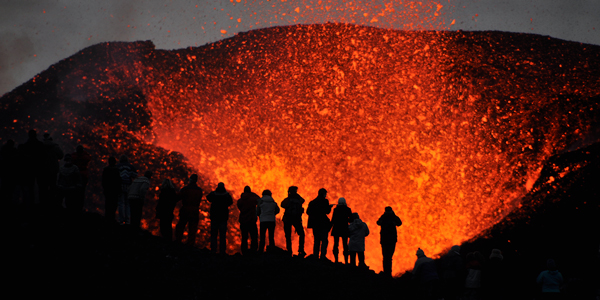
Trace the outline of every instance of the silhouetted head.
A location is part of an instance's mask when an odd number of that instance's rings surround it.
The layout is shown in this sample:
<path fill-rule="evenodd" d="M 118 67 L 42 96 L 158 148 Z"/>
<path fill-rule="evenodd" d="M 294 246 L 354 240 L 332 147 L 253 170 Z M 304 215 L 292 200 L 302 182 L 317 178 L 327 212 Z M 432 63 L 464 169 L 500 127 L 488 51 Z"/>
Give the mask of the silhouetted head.
<path fill-rule="evenodd" d="M 353 213 L 352 214 L 352 218 L 353 220 L 360 219 L 359 214 L 355 212 Z"/>
<path fill-rule="evenodd" d="M 31 139 L 35 139 L 37 138 L 37 134 L 36 130 L 31 129 L 30 131 L 29 129 L 28 136 Z"/>
<path fill-rule="evenodd" d="M 298 189 L 298 187 L 296 186 L 290 186 L 288 189 L 288 194 L 292 195 L 297 193 Z"/>
<path fill-rule="evenodd" d="M 76 148 L 76 152 L 79 153 L 83 153 L 84 149 L 85 148 L 81 145 L 77 145 Z"/>
<path fill-rule="evenodd" d="M 189 179 L 189 183 L 192 184 L 193 184 L 197 183 L 198 179 L 198 175 L 196 174 L 192 174 Z"/>
<path fill-rule="evenodd" d="M 347 205 L 346 203 L 346 199 L 342 197 L 338 199 L 338 205 Z"/>
<path fill-rule="evenodd" d="M 217 186 L 217 188 L 221 188 L 224 189 L 225 187 L 223 182 L 219 182 Z"/>
<path fill-rule="evenodd" d="M 161 185 L 161 189 L 169 188 L 174 189 L 174 185 L 172 181 L 169 179 L 164 179 Z"/>
<path fill-rule="evenodd" d="M 556 266 L 556 264 L 554 260 L 552 259 L 548 259 L 547 262 L 547 266 L 548 270 L 553 271 L 557 269 Z"/>
<path fill-rule="evenodd" d="M 128 157 L 124 154 L 120 156 L 119 161 L 121 163 L 128 163 Z"/>
<path fill-rule="evenodd" d="M 110 166 L 115 166 L 117 161 L 116 162 L 116 158 L 112 156 L 108 158 L 109 167 Z"/>
<path fill-rule="evenodd" d="M 385 212 L 392 213 L 393 213 L 393 210 L 391 206 L 387 206 L 386 208 L 385 206 Z"/>
<path fill-rule="evenodd" d="M 452 251 L 458 253 L 460 253 L 460 246 L 458 245 L 453 245 L 450 250 L 452 253 Z"/>
<path fill-rule="evenodd" d="M 153 174 L 152 171 L 148 170 L 149 171 L 145 171 L 144 176 L 145 177 L 149 179 L 151 178 Z"/>
<path fill-rule="evenodd" d="M 425 256 L 424 251 L 420 248 L 419 247 L 416 253 L 416 256 L 420 258 L 420 257 L 424 257 Z"/>
<path fill-rule="evenodd" d="M 268 190 L 264 190 L 262 193 L 263 196 L 267 195 L 268 196 L 272 196 L 272 192 L 271 191 L 267 189 Z"/>
<path fill-rule="evenodd" d="M 497 249 L 493 249 L 490 255 L 490 260 L 495 259 L 497 259 L 501 261 L 503 258 L 501 251 L 502 250 Z"/>
<path fill-rule="evenodd" d="M 244 189 L 244 193 L 250 193 L 251 192 L 251 188 L 249 186 L 245 186 Z"/>
<path fill-rule="evenodd" d="M 321 188 L 320 190 L 319 188 L 318 195 L 320 196 L 325 197 L 327 193 L 327 190 L 325 188 Z"/>

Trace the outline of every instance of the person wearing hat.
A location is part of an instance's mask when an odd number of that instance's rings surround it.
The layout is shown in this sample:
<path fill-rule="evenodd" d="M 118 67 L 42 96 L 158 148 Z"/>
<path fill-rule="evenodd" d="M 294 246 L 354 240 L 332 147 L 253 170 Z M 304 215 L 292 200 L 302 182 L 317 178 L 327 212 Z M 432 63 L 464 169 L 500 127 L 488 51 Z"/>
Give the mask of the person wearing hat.
<path fill-rule="evenodd" d="M 349 233 L 348 226 L 352 219 L 352 211 L 347 205 L 345 198 L 342 197 L 338 199 L 338 203 L 336 207 L 333 211 L 332 220 L 332 226 L 331 235 L 334 238 L 333 253 L 336 264 L 338 262 L 339 248 L 339 244 L 340 238 L 342 242 L 344 259 L 345 264 L 348 264 L 348 255 L 349 257 L 348 246 Z"/>
<path fill-rule="evenodd" d="M 223 182 L 219 182 L 217 188 L 206 196 L 206 198 L 211 204 L 210 209 L 211 231 L 211 253 L 217 253 L 217 240 L 219 240 L 219 254 L 226 254 L 227 242 L 227 225 L 229 214 L 229 208 L 233 203 L 233 198 L 226 189 Z"/>
<path fill-rule="evenodd" d="M 387 206 L 382 216 L 378 219 L 377 224 L 381 227 L 380 236 L 380 243 L 382 248 L 383 264 L 383 272 L 385 275 L 392 276 L 392 259 L 394 254 L 397 241 L 397 227 L 401 226 L 402 222 L 400 218 L 396 215 L 391 207 Z"/>
<path fill-rule="evenodd" d="M 414 266 L 412 273 L 414 277 L 413 278 L 416 282 L 420 295 L 424 299 L 436 299 L 437 287 L 439 282 L 439 278 L 437 272 L 435 263 L 432 258 L 427 257 L 422 249 L 418 248 L 416 253 L 417 259 Z"/>
<path fill-rule="evenodd" d="M 257 208 L 257 214 L 260 220 L 260 239 L 258 251 L 263 252 L 265 247 L 266 241 L 266 235 L 268 230 L 269 238 L 269 247 L 275 247 L 274 232 L 276 225 L 276 220 L 275 216 L 281 211 L 278 205 L 272 197 L 272 192 L 269 190 L 264 190 L 262 193 L 262 197 L 259 201 Z"/>

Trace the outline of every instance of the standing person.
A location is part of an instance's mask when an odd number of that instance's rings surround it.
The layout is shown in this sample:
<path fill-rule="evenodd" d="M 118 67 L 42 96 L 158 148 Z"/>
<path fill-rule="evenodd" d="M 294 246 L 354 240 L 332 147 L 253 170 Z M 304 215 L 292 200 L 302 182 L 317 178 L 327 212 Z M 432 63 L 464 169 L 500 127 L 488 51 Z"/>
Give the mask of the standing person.
<path fill-rule="evenodd" d="M 460 245 L 455 245 L 451 247 L 450 251 L 441 258 L 441 286 L 444 299 L 454 300 L 458 300 L 462 292 L 465 269 L 464 263 L 460 253 Z"/>
<path fill-rule="evenodd" d="M 43 164 L 41 168 L 41 174 L 38 183 L 40 202 L 51 207 L 58 207 L 57 203 L 55 203 L 56 195 L 56 182 L 60 166 L 59 162 L 64 158 L 64 154 L 61 148 L 51 138 L 49 133 L 45 133 L 43 141 L 44 149 L 44 153 Z"/>
<path fill-rule="evenodd" d="M 182 201 L 182 205 L 179 211 L 179 220 L 175 229 L 175 242 L 181 242 L 183 238 L 183 233 L 187 224 L 188 228 L 188 234 L 186 244 L 192 246 L 195 244 L 199 219 L 200 204 L 203 196 L 203 191 L 197 184 L 198 178 L 198 174 L 191 174 L 188 185 L 181 189 L 180 193 L 180 197 Z M 212 212 L 211 217 L 212 219 Z"/>
<path fill-rule="evenodd" d="M 92 158 L 89 153 L 85 151 L 83 145 L 77 145 L 75 153 L 72 153 L 71 155 L 73 159 L 73 163 L 78 167 L 81 175 L 82 182 L 82 186 L 79 190 L 78 198 L 81 198 L 77 201 L 84 203 L 85 199 L 85 192 L 89 179 L 88 165 Z"/>
<path fill-rule="evenodd" d="M 226 254 L 227 243 L 226 239 L 227 235 L 227 223 L 229 216 L 229 206 L 233 204 L 233 200 L 231 196 L 226 190 L 223 182 L 219 182 L 216 189 L 207 195 L 207 199 L 211 204 L 210 210 L 211 228 L 211 252 L 216 253 L 217 251 L 217 238 L 219 241 L 219 254 Z"/>
<path fill-rule="evenodd" d="M 285 209 L 285 211 L 282 219 L 284 224 L 284 230 L 286 242 L 286 249 L 291 255 L 292 251 L 292 225 L 299 237 L 298 255 L 302 257 L 307 256 L 304 250 L 305 236 L 304 228 L 302 222 L 302 215 L 304 212 L 303 204 L 306 200 L 297 193 L 299 187 L 293 186 L 288 187 L 288 197 L 281 202 L 281 207 Z"/>
<path fill-rule="evenodd" d="M 483 264 L 484 257 L 479 251 L 475 251 L 467 254 L 466 259 L 466 268 L 465 289 L 463 299 L 470 300 L 481 299 L 481 291 L 482 283 L 481 285 Z"/>
<path fill-rule="evenodd" d="M 437 273 L 435 262 L 430 258 L 426 256 L 423 250 L 419 248 L 416 253 L 417 259 L 414 266 L 413 271 L 413 278 L 416 282 L 417 288 L 421 299 L 436 299 L 437 289 L 437 285 L 439 281 L 439 277 Z"/>
<path fill-rule="evenodd" d="M 365 252 L 365 239 L 370 233 L 369 229 L 366 223 L 361 220 L 358 213 L 353 213 L 352 217 L 353 221 L 348 227 L 349 231 L 349 242 L 348 246 L 349 250 L 350 262 L 351 265 L 356 266 L 356 256 L 358 256 L 358 266 L 366 268 L 364 252 Z"/>
<path fill-rule="evenodd" d="M 250 187 L 246 186 L 237 203 L 237 206 L 240 212 L 239 215 L 239 219 L 241 235 L 241 251 L 243 255 L 255 253 L 258 248 L 258 230 L 256 222 L 257 222 L 257 205 L 260 198 L 256 193 L 252 192 Z M 251 240 L 250 249 L 248 249 L 248 239 L 249 235 Z"/>
<path fill-rule="evenodd" d="M 265 247 L 266 239 L 266 235 L 267 229 L 269 232 L 269 247 L 275 247 L 274 232 L 276 224 L 275 217 L 280 211 L 279 207 L 272 197 L 272 194 L 270 190 L 264 190 L 262 193 L 263 197 L 261 198 L 257 207 L 257 215 L 259 215 L 260 223 L 260 237 L 259 252 L 263 252 Z"/>
<path fill-rule="evenodd" d="M 21 166 L 23 170 L 23 175 L 22 173 L 24 200 L 25 204 L 32 205 L 35 203 L 35 188 L 36 180 L 39 185 L 42 172 L 41 168 L 43 164 L 44 152 L 44 146 L 42 142 L 37 139 L 37 132 L 31 129 L 28 133 L 28 140 L 24 143 L 19 145 L 18 149 L 19 155 L 21 158 Z"/>
<path fill-rule="evenodd" d="M 313 249 L 313 255 L 315 258 L 319 258 L 319 248 L 320 250 L 320 258 L 326 260 L 326 255 L 328 243 L 328 236 L 331 226 L 331 222 L 328 216 L 333 206 L 329 204 L 329 201 L 326 197 L 327 193 L 326 189 L 322 188 L 318 192 L 318 196 L 310 202 L 307 209 L 307 213 L 309 217 L 307 227 L 312 229 L 314 242 Z"/>
<path fill-rule="evenodd" d="M 342 241 L 344 261 L 348 265 L 348 258 L 349 254 L 348 249 L 349 231 L 348 226 L 352 219 L 352 210 L 347 206 L 346 199 L 342 197 L 338 199 L 338 204 L 333 211 L 332 220 L 332 226 L 331 235 L 334 238 L 333 253 L 336 264 L 338 262 L 339 248 L 339 241 Z"/>
<path fill-rule="evenodd" d="M 563 278 L 561 273 L 557 270 L 555 261 L 552 259 L 547 259 L 547 270 L 543 271 L 538 275 L 537 279 L 537 283 L 541 285 L 542 299 L 560 299 L 560 287 L 563 283 Z"/>
<path fill-rule="evenodd" d="M 18 151 L 13 140 L 9 139 L 2 147 L 0 150 L 0 201 L 4 204 L 10 204 L 11 206 L 15 204 L 14 197 L 15 188 L 18 184 L 19 172 L 19 161 L 18 163 L 19 156 Z"/>
<path fill-rule="evenodd" d="M 129 189 L 128 194 L 128 198 L 130 205 L 131 220 L 131 224 L 135 228 L 140 228 L 141 221 L 143 212 L 143 208 L 147 192 L 150 187 L 150 180 L 152 176 L 152 171 L 146 171 L 143 176 L 141 176 L 135 179 Z"/>
<path fill-rule="evenodd" d="M 116 165 L 116 157 L 109 157 L 108 161 L 108 165 L 103 169 L 102 178 L 102 184 L 103 192 L 105 199 L 105 218 L 110 221 L 114 223 L 118 202 L 119 194 L 121 190 L 121 179 L 119 170 Z"/>
<path fill-rule="evenodd" d="M 121 191 L 119 195 L 118 209 L 119 217 L 119 223 L 123 225 L 124 224 L 130 224 L 130 205 L 127 196 L 129 188 L 132 183 L 134 178 L 136 178 L 138 173 L 136 169 L 133 165 L 129 163 L 128 157 L 122 154 L 116 167 L 119 169 L 121 180 Z"/>
<path fill-rule="evenodd" d="M 64 156 L 64 165 L 60 168 L 57 178 L 58 198 L 61 205 L 63 198 L 65 201 L 65 206 L 68 212 L 74 214 L 82 211 L 83 205 L 77 196 L 81 187 L 81 177 L 77 166 L 73 164 L 71 156 L 68 154 Z"/>
<path fill-rule="evenodd" d="M 161 185 L 160 189 L 158 202 L 156 208 L 156 218 L 160 220 L 159 225 L 161 236 L 170 242 L 173 240 L 173 231 L 172 222 L 174 218 L 174 210 L 179 198 L 177 191 L 173 182 L 169 179 L 164 179 Z"/>
<path fill-rule="evenodd" d="M 387 206 L 382 216 L 378 219 L 377 224 L 381 227 L 380 236 L 380 243 L 382 248 L 383 264 L 383 272 L 385 275 L 392 276 L 392 261 L 397 241 L 397 227 L 402 225 L 401 219 L 396 215 L 391 207 Z"/>

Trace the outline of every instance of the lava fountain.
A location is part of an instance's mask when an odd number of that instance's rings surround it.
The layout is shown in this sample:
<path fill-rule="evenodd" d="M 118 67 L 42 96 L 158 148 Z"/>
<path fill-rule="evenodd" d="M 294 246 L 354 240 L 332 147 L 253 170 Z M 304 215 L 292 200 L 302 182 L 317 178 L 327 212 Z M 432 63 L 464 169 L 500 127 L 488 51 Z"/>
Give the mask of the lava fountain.
<path fill-rule="evenodd" d="M 102 103 L 110 118 L 121 120 L 143 113 L 148 124 L 131 131 L 130 139 L 183 154 L 188 164 L 214 183 L 222 180 L 237 198 L 246 184 L 258 192 L 270 188 L 276 201 L 281 203 L 289 186 L 296 185 L 306 200 L 313 200 L 319 188 L 326 187 L 331 204 L 344 196 L 352 210 L 359 213 L 372 231 L 367 241 L 366 263 L 376 271 L 382 270 L 377 221 L 386 206 L 392 206 L 403 222 L 394 259 L 394 273 L 410 270 L 415 259 L 415 250 L 419 247 L 431 256 L 482 233 L 520 205 L 520 199 L 532 188 L 546 159 L 596 132 L 599 104 L 587 99 L 600 94 L 600 49 L 596 46 L 576 44 L 540 36 L 494 32 L 467 33 L 463 32 L 399 31 L 341 24 L 278 27 L 253 31 L 203 47 L 168 51 L 155 50 L 150 44 L 101 44 L 82 51 L 102 55 L 102 59 L 86 60 L 76 70 L 62 72 L 60 84 L 69 88 L 58 88 L 56 94 L 63 109 L 52 122 L 59 122 L 64 113 L 64 103 Z M 116 113 L 115 107 L 128 100 L 107 91 L 134 89 L 144 99 L 139 106 Z M 114 125 L 105 122 L 97 125 L 94 130 L 103 130 Z M 112 138 L 112 143 L 124 145 L 128 142 Z"/>

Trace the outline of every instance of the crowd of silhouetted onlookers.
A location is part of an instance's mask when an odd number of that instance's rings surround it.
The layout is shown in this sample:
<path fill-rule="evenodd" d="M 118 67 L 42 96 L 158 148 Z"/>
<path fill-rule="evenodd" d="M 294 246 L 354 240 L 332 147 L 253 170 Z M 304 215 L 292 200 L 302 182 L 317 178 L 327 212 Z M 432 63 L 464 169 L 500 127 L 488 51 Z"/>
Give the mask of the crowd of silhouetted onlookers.
<path fill-rule="evenodd" d="M 331 204 L 327 197 L 327 190 L 321 187 L 316 197 L 305 206 L 306 200 L 300 195 L 298 186 L 289 186 L 286 198 L 278 204 L 270 190 L 264 189 L 259 196 L 247 185 L 235 203 L 239 211 L 239 227 L 241 235 L 240 252 L 244 255 L 259 255 L 276 247 L 274 238 L 277 227 L 276 216 L 283 212 L 282 220 L 285 239 L 285 251 L 293 255 L 292 242 L 294 232 L 298 239 L 297 257 L 305 257 L 305 229 L 303 223 L 303 214 L 308 214 L 307 227 L 311 229 L 313 240 L 312 254 L 308 258 L 329 261 L 327 254 L 329 239 L 333 237 L 333 257 L 335 263 L 343 263 L 365 268 L 365 239 L 370 233 L 370 229 L 357 212 L 353 212 L 345 198 L 339 198 L 336 204 Z M 79 144 L 73 152 L 66 154 L 47 132 L 40 141 L 35 130 L 30 130 L 27 141 L 16 147 L 14 140 L 7 140 L 0 150 L 0 195 L 4 204 L 13 203 L 18 197 L 23 205 L 30 206 L 38 200 L 40 206 L 50 209 L 63 208 L 70 213 L 75 214 L 83 210 L 87 183 L 89 178 L 88 169 L 92 156 Z M 510 299 L 505 293 L 506 277 L 509 271 L 504 267 L 503 256 L 499 249 L 493 249 L 487 260 L 482 253 L 476 251 L 463 256 L 460 252 L 460 246 L 456 245 L 437 261 L 427 257 L 422 249 L 417 249 L 415 265 L 410 275 L 421 299 Z M 227 247 L 227 233 L 230 208 L 234 203 L 234 199 L 223 182 L 219 182 L 215 189 L 206 194 L 198 184 L 198 174 L 191 174 L 186 183 L 179 191 L 171 179 L 163 179 L 160 185 L 156 213 L 162 237 L 171 242 L 183 243 L 186 230 L 185 245 L 194 246 L 197 234 L 202 200 L 210 204 L 210 250 L 215 253 L 225 254 Z M 102 186 L 105 203 L 105 219 L 140 229 L 147 193 L 152 184 L 152 171 L 146 171 L 140 177 L 136 167 L 130 163 L 127 155 L 121 155 L 118 160 L 114 157 L 108 157 L 108 164 L 102 171 Z M 393 258 L 397 241 L 397 229 L 403 222 L 388 205 L 376 223 L 380 228 L 380 241 L 383 260 L 383 274 L 391 277 Z M 563 279 L 553 260 L 548 260 L 547 269 L 539 274 L 537 281 L 541 289 L 543 299 L 553 299 L 559 297 Z M 178 222 L 173 229 L 174 212 L 179 202 Z"/>

